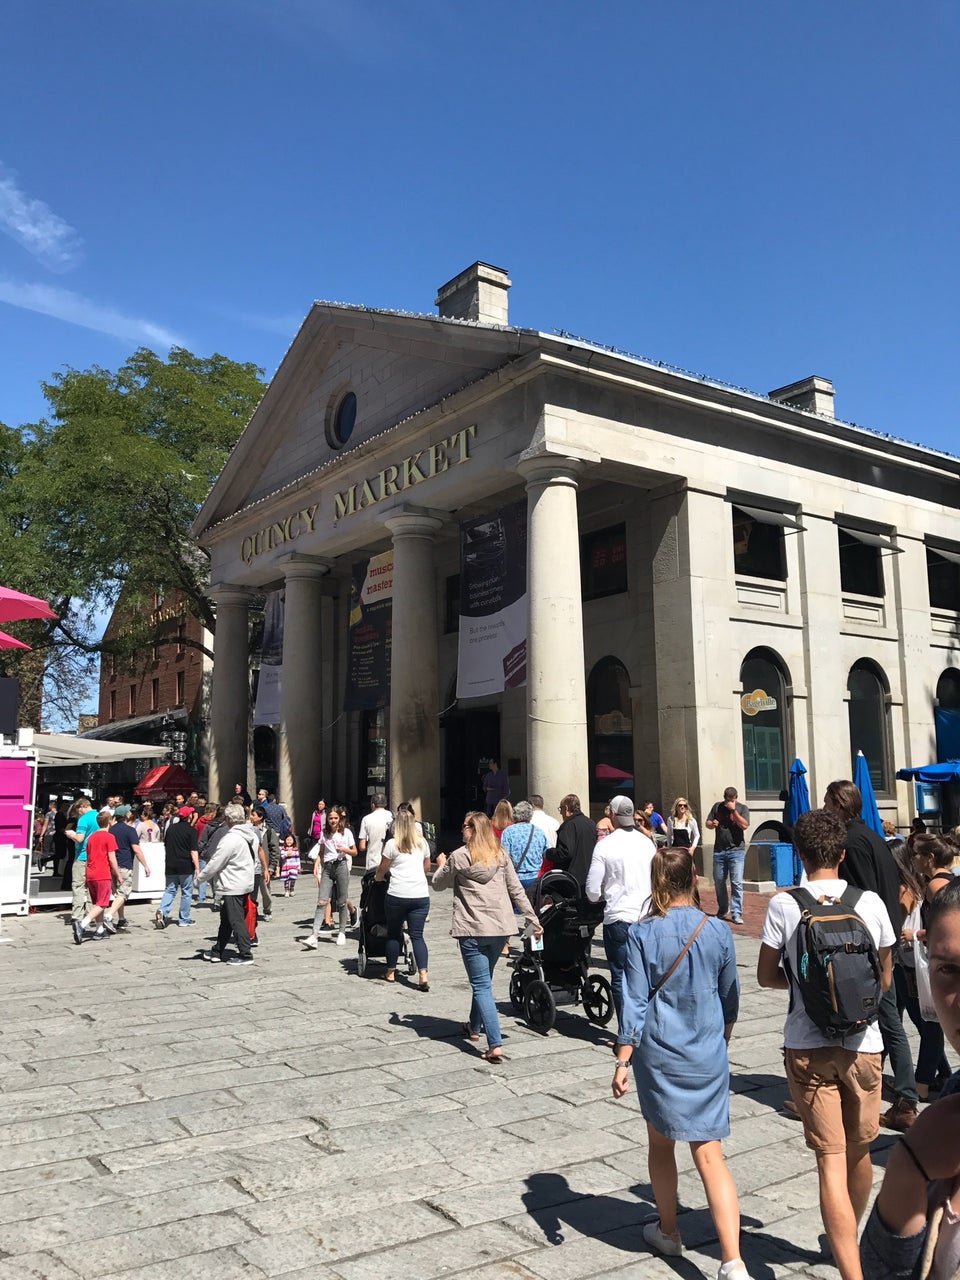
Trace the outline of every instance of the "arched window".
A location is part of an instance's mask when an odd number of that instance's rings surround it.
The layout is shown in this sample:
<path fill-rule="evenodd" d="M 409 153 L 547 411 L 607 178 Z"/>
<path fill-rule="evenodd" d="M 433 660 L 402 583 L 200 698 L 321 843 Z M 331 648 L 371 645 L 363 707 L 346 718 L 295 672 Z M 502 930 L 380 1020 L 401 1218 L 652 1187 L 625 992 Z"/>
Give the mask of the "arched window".
<path fill-rule="evenodd" d="M 605 657 L 596 663 L 588 678 L 587 687 L 588 751 L 590 781 L 590 800 L 596 803 L 604 803 L 618 793 L 634 795 L 633 731 L 629 673 L 624 665 L 615 657 Z"/>
<path fill-rule="evenodd" d="M 936 689 L 936 698 L 939 707 L 948 710 L 955 710 L 960 709 L 960 669 L 948 667 L 940 675 Z"/>
<path fill-rule="evenodd" d="M 859 660 L 850 670 L 847 683 L 851 762 L 852 769 L 858 752 L 862 751 L 866 759 L 870 776 L 875 792 L 888 793 L 891 788 L 891 777 L 888 759 L 887 704 L 888 685 L 882 671 L 868 660 Z"/>
<path fill-rule="evenodd" d="M 785 788 L 787 775 L 786 689 L 788 682 L 782 663 L 776 654 L 767 649 L 754 649 L 745 657 L 740 672 L 742 693 L 740 701 L 744 764 L 744 785 L 748 796 L 777 796 Z"/>

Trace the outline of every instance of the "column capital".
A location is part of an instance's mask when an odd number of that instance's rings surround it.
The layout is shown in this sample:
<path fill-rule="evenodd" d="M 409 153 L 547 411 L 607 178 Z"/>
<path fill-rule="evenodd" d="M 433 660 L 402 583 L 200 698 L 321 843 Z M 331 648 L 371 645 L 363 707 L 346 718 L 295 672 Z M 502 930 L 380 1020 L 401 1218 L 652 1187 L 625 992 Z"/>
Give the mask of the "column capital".
<path fill-rule="evenodd" d="M 421 509 L 404 508 L 385 518 L 384 523 L 396 542 L 397 538 L 414 537 L 433 539 L 437 532 L 443 527 L 444 521 L 441 517 Z"/>
<path fill-rule="evenodd" d="M 576 486 L 587 465 L 583 460 L 573 457 L 558 455 L 539 455 L 533 457 L 521 458 L 517 464 L 517 470 L 526 482 L 527 489 L 537 486 L 554 484 Z"/>
<path fill-rule="evenodd" d="M 215 606 L 227 605 L 246 606 L 250 604 L 252 592 L 246 588 L 239 585 L 222 583 L 224 584 L 212 584 L 205 589 L 204 594 Z"/>
<path fill-rule="evenodd" d="M 293 579 L 319 581 L 330 573 L 331 566 L 330 562 L 321 558 L 300 553 L 292 553 L 279 561 L 279 567 L 282 571 L 285 580 Z"/>

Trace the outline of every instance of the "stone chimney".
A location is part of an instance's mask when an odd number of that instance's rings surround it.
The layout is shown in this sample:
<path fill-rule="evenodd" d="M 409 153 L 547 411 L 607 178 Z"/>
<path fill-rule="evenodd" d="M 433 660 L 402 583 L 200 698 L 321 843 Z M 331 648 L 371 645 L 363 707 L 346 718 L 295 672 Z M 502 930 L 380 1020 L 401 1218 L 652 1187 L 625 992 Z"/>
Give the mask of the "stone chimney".
<path fill-rule="evenodd" d="M 769 392 L 770 398 L 799 409 L 816 413 L 829 417 L 834 417 L 834 387 L 831 380 L 818 376 L 812 376 Z"/>
<path fill-rule="evenodd" d="M 436 303 L 441 317 L 474 320 L 485 324 L 508 325 L 507 291 L 512 286 L 505 270 L 477 261 L 438 289 Z"/>

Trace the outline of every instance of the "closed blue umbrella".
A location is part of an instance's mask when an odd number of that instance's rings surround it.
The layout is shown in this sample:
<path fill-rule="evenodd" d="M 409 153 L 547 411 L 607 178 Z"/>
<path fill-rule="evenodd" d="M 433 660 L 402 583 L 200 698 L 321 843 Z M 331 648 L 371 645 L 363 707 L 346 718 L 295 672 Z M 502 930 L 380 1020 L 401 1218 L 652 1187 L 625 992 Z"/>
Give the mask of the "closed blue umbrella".
<path fill-rule="evenodd" d="M 883 831 L 867 763 L 862 751 L 858 751 L 854 767 L 853 781 L 860 791 L 861 797 L 861 820 L 883 837 Z"/>
<path fill-rule="evenodd" d="M 799 758 L 795 758 L 790 766 L 788 795 L 784 811 L 784 824 L 792 828 L 798 816 L 811 808 L 808 788 L 806 777 L 807 770 Z"/>

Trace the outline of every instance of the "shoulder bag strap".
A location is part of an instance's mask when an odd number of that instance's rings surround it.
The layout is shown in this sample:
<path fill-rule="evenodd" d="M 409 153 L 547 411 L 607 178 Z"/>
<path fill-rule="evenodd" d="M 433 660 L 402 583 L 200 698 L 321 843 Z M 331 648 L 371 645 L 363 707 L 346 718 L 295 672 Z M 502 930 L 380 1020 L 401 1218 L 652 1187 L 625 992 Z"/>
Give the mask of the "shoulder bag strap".
<path fill-rule="evenodd" d="M 666 983 L 676 970 L 693 943 L 698 934 L 704 926 L 708 918 L 705 913 L 701 920 L 689 937 L 678 955 L 668 970 L 660 980 L 651 990 L 651 997 L 657 993 L 662 986 Z"/>

